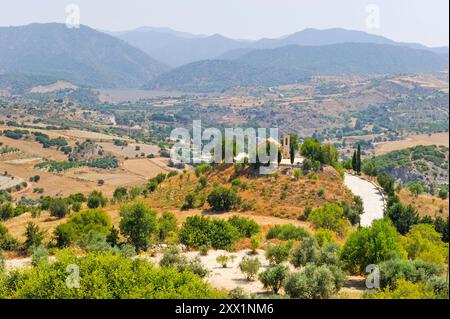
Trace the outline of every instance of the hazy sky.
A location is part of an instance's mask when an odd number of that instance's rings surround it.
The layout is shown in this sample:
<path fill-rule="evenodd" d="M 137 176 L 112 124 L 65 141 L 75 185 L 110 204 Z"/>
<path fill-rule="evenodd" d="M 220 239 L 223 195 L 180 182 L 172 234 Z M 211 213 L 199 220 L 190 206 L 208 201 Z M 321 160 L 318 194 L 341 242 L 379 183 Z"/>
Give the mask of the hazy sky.
<path fill-rule="evenodd" d="M 366 31 L 383 35 L 397 41 L 418 42 L 431 46 L 449 45 L 449 0 L 443 0 L 119 0 L 0 0 L 0 26 L 28 24 L 34 22 L 64 22 L 66 18 L 66 5 L 73 3 L 80 7 L 80 22 L 95 28 L 114 31 L 125 30 L 141 26 L 166 26 L 177 30 L 201 34 L 210 34 L 219 33 L 229 37 L 251 39 L 266 37 L 277 37 L 311 27 L 320 29 L 336 27 Z"/>

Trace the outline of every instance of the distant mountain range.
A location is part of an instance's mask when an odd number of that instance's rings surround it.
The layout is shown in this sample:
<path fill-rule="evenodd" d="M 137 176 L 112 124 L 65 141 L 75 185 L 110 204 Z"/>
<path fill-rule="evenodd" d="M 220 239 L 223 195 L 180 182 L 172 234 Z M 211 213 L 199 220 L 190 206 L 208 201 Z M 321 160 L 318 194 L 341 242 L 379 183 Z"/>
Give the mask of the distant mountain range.
<path fill-rule="evenodd" d="M 416 43 L 406 43 L 396 42 L 385 37 L 364 32 L 337 28 L 324 30 L 308 29 L 286 36 L 274 39 L 262 39 L 255 41 L 246 41 L 227 38 L 220 35 L 204 36 L 178 32 L 166 28 L 162 29 L 154 28 L 140 28 L 131 31 L 111 34 L 144 51 L 161 62 L 174 67 L 201 60 L 229 58 L 235 58 L 254 49 L 272 49 L 290 45 L 309 46 L 319 46 L 343 43 L 370 43 L 396 45 L 425 50 L 440 54 L 448 54 L 448 47 L 432 48 Z"/>
<path fill-rule="evenodd" d="M 48 24 L 35 24 L 18 27 L 0 27 L 0 74 L 20 74 L 46 76 L 66 80 L 81 85 L 96 87 L 138 87 L 167 70 L 167 66 L 155 60 L 145 53 L 123 41 L 85 26 L 78 28 L 71 29 L 62 24 L 52 23 Z"/>
<path fill-rule="evenodd" d="M 246 53 L 246 49 L 241 50 L 242 55 L 239 55 L 232 60 L 209 60 L 193 63 L 176 68 L 152 80 L 146 87 L 152 89 L 163 89 L 206 92 L 223 90 L 234 86 L 251 85 L 259 85 L 272 86 L 300 82 L 314 75 L 343 75 L 348 74 L 371 75 L 406 73 L 431 72 L 448 67 L 448 60 L 445 56 L 424 50 L 413 49 L 401 46 L 369 43 L 343 43 L 338 44 L 319 46 L 301 46 L 291 45 L 274 49 L 252 50 Z"/>
<path fill-rule="evenodd" d="M 448 67 L 448 48 L 430 48 L 419 44 L 395 42 L 387 38 L 358 31 L 339 29 L 318 30 L 309 29 L 276 39 L 264 39 L 253 41 L 226 38 L 220 35 L 205 36 L 175 31 L 168 28 L 143 27 L 131 31 L 117 32 L 98 31 L 85 26 L 75 29 L 68 29 L 64 24 L 50 23 L 15 27 L 0 27 L 0 88 L 9 87 L 11 92 L 24 92 L 34 85 L 45 85 L 54 80 L 63 80 L 82 86 L 101 88 L 150 88 L 201 91 L 205 92 L 222 90 L 239 85 L 261 85 L 272 86 L 303 81 L 315 75 L 413 73 L 437 71 Z"/>

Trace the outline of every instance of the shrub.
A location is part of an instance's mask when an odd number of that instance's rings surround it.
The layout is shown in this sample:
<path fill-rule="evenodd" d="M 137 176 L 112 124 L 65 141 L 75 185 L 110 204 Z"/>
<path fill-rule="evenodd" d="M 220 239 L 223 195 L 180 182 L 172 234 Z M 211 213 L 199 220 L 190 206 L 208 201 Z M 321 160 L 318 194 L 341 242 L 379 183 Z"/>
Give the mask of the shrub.
<path fill-rule="evenodd" d="M 268 248 L 265 255 L 267 259 L 271 265 L 277 265 L 285 261 L 289 258 L 290 250 L 292 246 L 290 242 L 282 244 L 274 245 L 273 245 Z"/>
<path fill-rule="evenodd" d="M 179 174 L 178 173 L 177 171 L 172 171 L 174 170 L 170 171 L 167 175 L 167 178 L 170 178 L 175 176 Z"/>
<path fill-rule="evenodd" d="M 247 218 L 240 217 L 235 215 L 231 217 L 228 221 L 231 225 L 238 229 L 240 236 L 240 237 L 244 237 L 249 238 L 256 234 L 260 233 L 260 228 L 259 226 L 254 220 Z"/>
<path fill-rule="evenodd" d="M 191 192 L 190 192 L 186 195 L 185 200 L 185 202 L 182 207 L 183 210 L 191 209 L 195 207 L 196 195 L 195 193 Z"/>
<path fill-rule="evenodd" d="M 440 189 L 438 195 L 438 197 L 444 200 L 446 200 L 448 197 L 448 191 L 444 189 Z"/>
<path fill-rule="evenodd" d="M 125 205 L 120 208 L 120 214 L 121 218 L 120 225 L 120 231 L 127 239 L 129 243 L 135 246 L 136 250 L 146 249 L 150 242 L 152 235 L 156 234 L 157 230 L 157 224 L 156 213 L 152 211 L 142 202 L 137 202 L 129 205 Z"/>
<path fill-rule="evenodd" d="M 159 239 L 161 241 L 165 241 L 168 236 L 170 232 L 175 232 L 177 229 L 177 222 L 176 218 L 174 214 L 170 212 L 164 212 L 160 218 L 158 219 Z"/>
<path fill-rule="evenodd" d="M 10 202 L 8 202 L 1 205 L 0 206 L 0 221 L 9 219 L 15 216 L 14 208 L 12 203 Z"/>
<path fill-rule="evenodd" d="M 3 271 L 4 271 L 5 267 L 5 258 L 2 250 L 0 248 L 0 276 Z"/>
<path fill-rule="evenodd" d="M 260 246 L 260 242 L 257 236 L 253 236 L 251 239 L 251 254 L 255 255 L 257 254 L 257 250 L 259 247 Z"/>
<path fill-rule="evenodd" d="M 106 237 L 106 242 L 109 244 L 113 247 L 117 246 L 119 239 L 119 230 L 114 227 L 116 226 L 112 226 L 109 232 Z M 134 252 L 135 251 L 134 247 L 130 245 L 123 245 L 133 247 Z"/>
<path fill-rule="evenodd" d="M 234 300 L 241 299 L 247 299 L 248 297 L 244 290 L 240 287 L 237 287 L 228 291 L 228 297 L 231 299 L 236 299 Z"/>
<path fill-rule="evenodd" d="M 216 260 L 223 268 L 227 268 L 228 260 L 229 262 L 229 257 L 226 255 L 220 255 L 218 256 L 217 256 Z"/>
<path fill-rule="evenodd" d="M 201 174 L 204 174 L 208 172 L 212 169 L 210 165 L 206 164 L 201 164 L 195 168 L 195 173 L 197 177 L 200 177 Z"/>
<path fill-rule="evenodd" d="M 205 245 L 217 249 L 230 249 L 239 237 L 239 233 L 236 228 L 226 221 L 217 219 L 209 219 L 202 216 L 189 216 L 186 220 L 180 230 L 179 237 L 180 242 L 188 247 L 197 248 Z"/>
<path fill-rule="evenodd" d="M 1 224 L 0 225 L 0 249 L 3 250 L 10 251 L 16 249 L 19 245 L 17 240 L 9 234 L 9 232 L 8 228 L 7 228 Z"/>
<path fill-rule="evenodd" d="M 62 218 L 70 212 L 70 209 L 68 204 L 66 200 L 61 198 L 55 198 L 50 201 L 49 208 L 48 207 L 51 216 L 56 216 L 54 217 Z"/>
<path fill-rule="evenodd" d="M 302 171 L 300 169 L 296 168 L 295 170 L 294 168 L 294 177 L 297 181 L 298 180 L 302 177 Z"/>
<path fill-rule="evenodd" d="M 411 227 L 411 230 L 406 235 L 403 241 L 403 245 L 410 259 L 420 259 L 424 261 L 439 264 L 445 264 L 448 257 L 448 245 L 441 241 L 441 235 L 434 229 L 433 225 L 423 224 L 419 224 Z"/>
<path fill-rule="evenodd" d="M 128 191 L 127 190 L 125 187 L 119 187 L 117 188 L 116 188 L 113 194 L 113 198 L 119 201 L 119 202 L 126 198 L 127 196 Z"/>
<path fill-rule="evenodd" d="M 291 263 L 297 268 L 301 266 L 305 266 L 308 263 L 313 263 L 317 260 L 319 253 L 319 246 L 317 242 L 314 238 L 310 237 L 304 239 L 298 246 L 293 249 L 291 259 Z"/>
<path fill-rule="evenodd" d="M 87 201 L 87 199 L 84 194 L 80 193 L 75 193 L 77 194 L 72 194 L 67 198 L 72 202 L 82 203 Z"/>
<path fill-rule="evenodd" d="M 87 199 L 87 206 L 92 209 L 98 208 L 101 207 L 105 207 L 107 203 L 107 201 L 106 197 L 103 196 L 102 192 L 96 191 L 94 191 L 90 193 Z"/>
<path fill-rule="evenodd" d="M 400 202 L 395 204 L 391 207 L 387 209 L 386 216 L 390 218 L 400 234 L 405 235 L 410 229 L 414 225 L 419 223 L 420 219 L 416 209 L 412 205 L 404 206 Z"/>
<path fill-rule="evenodd" d="M 282 240 L 301 240 L 305 238 L 310 236 L 308 232 L 302 227 L 297 227 L 291 224 L 288 224 L 284 225 L 277 225 L 271 228 L 268 232 L 266 236 L 267 239 L 274 239 L 274 238 Z"/>
<path fill-rule="evenodd" d="M 90 232 L 100 233 L 105 235 L 109 234 L 111 227 L 111 219 L 103 210 L 93 209 L 79 212 L 70 217 L 66 223 L 58 225 L 55 230 L 54 234 L 58 247 L 64 247 L 79 242 L 82 237 Z"/>
<path fill-rule="evenodd" d="M 319 299 L 328 298 L 338 291 L 338 288 L 336 284 L 337 281 L 333 272 L 327 265 L 318 266 L 313 264 L 307 264 L 303 270 L 299 272 L 290 274 L 286 279 L 284 286 L 285 291 L 291 298 L 310 299 Z M 340 278 L 337 280 L 341 280 L 341 276 Z"/>
<path fill-rule="evenodd" d="M 176 268 L 180 272 L 188 271 L 193 273 L 201 277 L 205 277 L 208 273 L 208 270 L 205 269 L 201 263 L 200 259 L 196 257 L 190 260 L 189 260 L 184 256 L 182 256 L 180 250 L 176 247 L 171 247 L 164 253 L 163 257 L 160 262 L 160 267 L 169 267 Z"/>
<path fill-rule="evenodd" d="M 249 281 L 253 281 L 259 270 L 261 265 L 261 263 L 258 258 L 252 258 L 245 256 L 241 261 L 239 265 L 241 272 L 245 274 L 247 280 Z"/>
<path fill-rule="evenodd" d="M 349 226 L 347 221 L 343 218 L 343 208 L 336 204 L 326 204 L 321 208 L 315 209 L 309 214 L 308 219 L 316 228 L 320 228 L 329 229 L 336 232 L 342 236 L 346 233 Z"/>
<path fill-rule="evenodd" d="M 339 244 L 335 243 L 327 243 L 321 248 L 317 258 L 316 263 L 319 265 L 325 265 L 323 264 L 329 265 L 340 266 L 340 262 L 339 255 L 340 248 Z"/>
<path fill-rule="evenodd" d="M 265 289 L 271 289 L 273 293 L 277 294 L 287 276 L 288 276 L 289 272 L 288 268 L 286 266 L 280 265 L 276 265 L 276 266 L 269 268 L 263 272 L 259 274 L 259 279 L 263 284 Z"/>
<path fill-rule="evenodd" d="M 360 272 L 364 271 L 365 267 L 370 264 L 377 264 L 395 257 L 399 257 L 403 255 L 403 251 L 401 247 L 399 235 L 396 230 L 391 221 L 387 220 L 375 220 L 370 228 L 361 228 L 350 235 L 344 244 L 341 251 L 340 256 L 341 259 L 349 270 L 353 272 Z"/>
<path fill-rule="evenodd" d="M 144 260 L 126 258 L 119 254 L 114 255 L 110 253 L 102 254 L 89 253 L 84 257 L 78 258 L 73 254 L 64 251 L 58 255 L 56 261 L 48 264 L 41 264 L 36 267 L 25 269 L 15 273 L 7 274 L 6 282 L 13 282 L 15 278 L 20 278 L 17 283 L 5 292 L 5 298 L 62 299 L 88 299 L 101 298 L 110 299 L 143 298 L 158 299 L 185 298 L 189 299 L 202 298 L 216 298 L 224 296 L 214 290 L 197 275 L 188 270 L 181 272 L 177 269 L 169 268 L 159 268 Z M 71 264 L 76 264 L 79 268 L 80 279 L 83 284 L 83 289 L 68 289 L 64 283 L 67 276 L 66 268 Z"/>
<path fill-rule="evenodd" d="M 314 239 L 315 238 L 319 246 L 321 247 L 329 243 L 333 243 L 336 242 L 336 239 L 334 234 L 333 231 L 326 229 L 318 229 L 314 235 Z"/>
<path fill-rule="evenodd" d="M 380 287 L 383 288 L 387 287 L 396 288 L 396 282 L 400 279 L 404 279 L 414 283 L 423 282 L 434 276 L 440 276 L 444 270 L 441 266 L 434 264 L 424 262 L 420 260 L 409 260 L 395 259 L 383 262 L 379 264 L 380 278 Z"/>
<path fill-rule="evenodd" d="M 203 245 L 199 247 L 199 251 L 200 255 L 205 256 L 207 256 L 209 251 L 209 247 L 207 245 Z"/>
<path fill-rule="evenodd" d="M 71 207 L 74 212 L 79 212 L 81 209 L 81 203 L 77 202 L 73 203 Z"/>
<path fill-rule="evenodd" d="M 239 237 L 239 231 L 229 223 L 227 221 L 219 219 L 214 219 L 216 220 L 212 220 L 211 227 L 210 237 L 211 241 L 211 247 L 215 249 L 223 249 L 228 250 L 232 248 L 235 242 Z"/>
<path fill-rule="evenodd" d="M 436 297 L 432 287 L 424 283 L 413 283 L 408 281 L 404 279 L 399 279 L 396 283 L 396 288 L 392 288 L 388 287 L 382 290 L 378 290 L 372 293 L 366 293 L 363 297 L 370 299 L 433 299 Z"/>
<path fill-rule="evenodd" d="M 240 199 L 234 189 L 227 189 L 223 187 L 218 187 L 209 194 L 207 199 L 208 203 L 214 211 L 228 211 L 236 207 L 240 203 Z"/>
<path fill-rule="evenodd" d="M 25 235 L 26 239 L 23 246 L 24 250 L 27 251 L 32 247 L 37 247 L 41 245 L 44 239 L 45 235 L 45 231 L 40 230 L 40 228 L 35 224 L 31 222 L 30 221 L 27 225 L 24 235 Z"/>
<path fill-rule="evenodd" d="M 47 249 L 44 246 L 40 245 L 31 248 L 31 263 L 33 266 L 37 266 L 42 263 L 47 263 L 48 261 L 49 254 Z"/>

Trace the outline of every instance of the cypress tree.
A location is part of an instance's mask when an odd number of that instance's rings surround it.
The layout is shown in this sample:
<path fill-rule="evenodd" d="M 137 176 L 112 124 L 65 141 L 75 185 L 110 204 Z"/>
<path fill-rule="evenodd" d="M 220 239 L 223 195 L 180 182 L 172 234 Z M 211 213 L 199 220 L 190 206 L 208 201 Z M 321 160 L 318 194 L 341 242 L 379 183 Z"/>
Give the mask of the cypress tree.
<path fill-rule="evenodd" d="M 356 151 L 354 151 L 352 159 L 352 167 L 354 171 L 357 171 L 357 162 Z"/>
<path fill-rule="evenodd" d="M 358 144 L 356 156 L 357 170 L 357 171 L 359 175 L 361 171 L 361 149 L 360 144 Z"/>

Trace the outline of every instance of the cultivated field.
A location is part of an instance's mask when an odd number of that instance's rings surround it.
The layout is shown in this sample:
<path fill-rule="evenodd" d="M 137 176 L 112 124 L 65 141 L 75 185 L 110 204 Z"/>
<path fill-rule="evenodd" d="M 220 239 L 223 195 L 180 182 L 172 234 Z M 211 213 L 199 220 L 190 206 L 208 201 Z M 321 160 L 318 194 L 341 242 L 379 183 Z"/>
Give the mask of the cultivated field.
<path fill-rule="evenodd" d="M 130 143 L 126 146 L 117 146 L 110 142 L 99 142 L 98 144 L 106 151 L 116 156 L 123 157 L 134 158 L 137 156 L 141 156 L 142 152 L 146 155 L 152 154 L 157 155 L 159 151 L 159 147 L 155 145 L 142 144 L 138 143 Z"/>
<path fill-rule="evenodd" d="M 426 134 L 411 135 L 407 136 L 404 140 L 395 141 L 383 142 L 376 144 L 375 151 L 376 155 L 381 155 L 392 151 L 399 150 L 416 146 L 423 145 L 421 146 L 435 145 L 439 146 L 442 145 L 448 147 L 449 145 L 449 133 L 448 132 L 444 133 Z"/>

